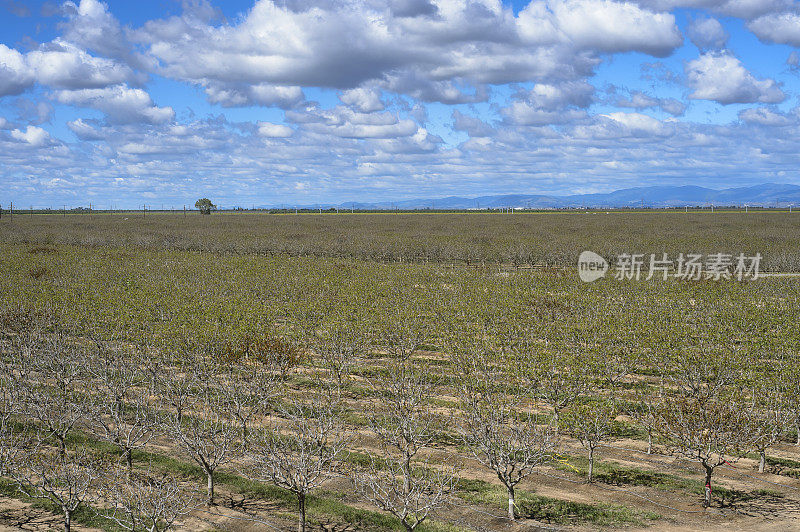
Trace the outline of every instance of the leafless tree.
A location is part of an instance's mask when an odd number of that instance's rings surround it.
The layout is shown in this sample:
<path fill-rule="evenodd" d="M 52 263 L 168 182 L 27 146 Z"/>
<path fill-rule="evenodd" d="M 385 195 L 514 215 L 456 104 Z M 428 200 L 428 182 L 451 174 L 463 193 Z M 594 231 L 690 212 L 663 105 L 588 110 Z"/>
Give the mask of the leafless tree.
<path fill-rule="evenodd" d="M 219 371 L 217 388 L 222 397 L 220 403 L 227 415 L 239 425 L 242 437 L 241 443 L 246 446 L 249 441 L 250 432 L 254 421 L 268 412 L 273 406 L 275 399 L 279 396 L 281 384 L 277 375 L 261 365 L 245 361 L 239 363 L 224 364 Z"/>
<path fill-rule="evenodd" d="M 337 385 L 340 389 L 344 386 L 357 357 L 363 351 L 365 339 L 357 326 L 347 326 L 337 323 L 324 325 L 308 332 L 307 336 L 310 349 L 320 358 L 323 366 L 334 378 Z"/>
<path fill-rule="evenodd" d="M 398 518 L 407 530 L 414 530 L 434 512 L 445 504 L 454 485 L 455 469 L 451 467 L 432 467 L 429 463 L 429 457 L 423 460 L 418 456 L 423 449 L 429 447 L 441 426 L 441 419 L 431 412 L 431 401 L 435 387 L 435 378 L 431 373 L 415 368 L 410 357 L 415 342 L 403 343 L 406 357 L 393 361 L 388 371 L 371 382 L 373 393 L 379 397 L 370 416 L 370 431 L 380 447 L 380 457 L 372 457 L 366 469 L 353 472 L 354 481 L 362 496 L 377 506 Z"/>
<path fill-rule="evenodd" d="M 561 412 L 571 404 L 588 392 L 591 384 L 591 373 L 592 369 L 591 360 L 583 359 L 576 354 L 567 354 L 549 351 L 533 352 L 528 359 L 522 363 L 528 377 L 528 389 L 533 396 L 542 400 L 553 409 L 556 423 Z"/>
<path fill-rule="evenodd" d="M 580 442 L 589 451 L 589 467 L 587 479 L 589 483 L 593 482 L 593 475 L 595 451 L 599 444 L 609 440 L 612 436 L 613 423 L 617 415 L 617 409 L 614 403 L 607 399 L 600 399 L 571 404 L 564 412 L 560 422 L 569 434 Z"/>
<path fill-rule="evenodd" d="M 167 403 L 173 405 L 178 404 L 178 408 L 174 408 L 168 413 L 167 428 L 169 433 L 188 456 L 202 468 L 207 478 L 207 501 L 209 505 L 214 505 L 215 480 L 214 475 L 218 468 L 233 461 L 241 447 L 242 432 L 238 421 L 229 414 L 230 408 L 225 395 L 220 392 L 217 368 L 213 363 L 205 362 L 194 366 L 193 375 L 189 377 L 183 373 L 175 376 L 175 380 L 165 377 L 166 381 L 173 382 L 165 388 Z M 180 386 L 187 386 L 189 396 Z"/>
<path fill-rule="evenodd" d="M 781 388 L 783 381 L 780 375 L 783 368 L 777 367 L 759 371 L 750 379 L 752 383 L 750 390 L 751 396 L 745 411 L 754 449 L 759 455 L 758 471 L 764 473 L 766 465 L 766 451 L 778 442 L 783 434 L 791 416 L 788 405 L 783 402 L 787 394 Z M 791 383 L 794 388 L 796 383 Z"/>
<path fill-rule="evenodd" d="M 338 407 L 328 397 L 315 399 L 307 403 L 291 403 L 280 411 L 280 419 L 274 420 L 264 429 L 251 434 L 250 443 L 245 464 L 241 471 L 248 477 L 259 482 L 269 482 L 288 490 L 298 498 L 298 532 L 306 532 L 306 500 L 309 494 L 318 487 L 334 473 L 343 456 L 347 444 L 347 440 Z"/>
<path fill-rule="evenodd" d="M 81 506 L 96 501 L 98 494 L 96 488 L 104 468 L 83 449 L 53 452 L 40 444 L 25 453 L 24 459 L 12 471 L 12 476 L 22 493 L 35 500 L 47 500 L 62 512 L 65 532 L 70 531 L 74 514 Z"/>
<path fill-rule="evenodd" d="M 352 472 L 356 487 L 363 497 L 379 508 L 395 516 L 408 532 L 412 532 L 434 513 L 446 505 L 454 488 L 456 480 L 455 467 L 436 467 L 426 460 L 407 469 L 402 460 L 385 454 L 381 459 L 373 457 L 367 467 Z"/>
<path fill-rule="evenodd" d="M 711 484 L 714 470 L 721 465 L 736 462 L 741 455 L 754 447 L 754 436 L 750 431 L 750 426 L 746 411 L 747 405 L 743 399 L 731 393 L 727 393 L 713 397 L 684 396 L 677 394 L 665 395 L 658 409 L 656 426 L 658 431 L 670 450 L 700 464 L 705 472 L 706 491 L 703 504 L 708 507 L 712 501 L 712 491 Z"/>
<path fill-rule="evenodd" d="M 465 413 L 465 420 L 462 432 L 465 442 L 477 460 L 494 473 L 506 489 L 508 497 L 508 519 L 515 520 L 515 491 L 518 484 L 532 473 L 536 467 L 550 460 L 557 447 L 557 432 L 553 423 L 543 425 L 537 424 L 536 416 L 530 409 L 530 405 L 524 405 L 519 396 L 505 394 L 490 383 L 473 383 L 465 386 L 462 392 L 462 406 Z"/>
<path fill-rule="evenodd" d="M 20 336 L 12 351 L 12 362 L 16 370 L 13 374 L 15 391 L 19 396 L 23 413 L 39 424 L 41 429 L 57 440 L 59 449 L 62 454 L 66 451 L 66 440 L 69 433 L 85 419 L 86 412 L 90 411 L 94 398 L 87 388 L 88 379 L 85 369 L 86 347 L 77 345 L 59 333 L 46 335 L 34 333 Z"/>
<path fill-rule="evenodd" d="M 153 439 L 160 424 L 157 414 L 150 403 L 151 386 L 147 374 L 139 370 L 144 364 L 138 352 L 123 351 L 109 347 L 97 341 L 97 354 L 87 360 L 88 370 L 93 380 L 93 392 L 98 394 L 98 399 L 92 403 L 93 411 L 88 413 L 89 426 L 95 436 L 120 448 L 130 473 L 133 467 L 133 451 L 144 447 Z"/>
<path fill-rule="evenodd" d="M 116 468 L 109 471 L 102 480 L 103 485 L 100 492 L 104 503 L 109 506 L 103 516 L 113 521 L 122 529 L 132 531 L 147 530 L 151 532 L 163 532 L 175 528 L 179 519 L 189 514 L 199 503 L 199 499 L 195 493 L 185 489 L 174 479 L 164 474 L 156 476 L 150 471 L 132 474 L 127 470 Z"/>

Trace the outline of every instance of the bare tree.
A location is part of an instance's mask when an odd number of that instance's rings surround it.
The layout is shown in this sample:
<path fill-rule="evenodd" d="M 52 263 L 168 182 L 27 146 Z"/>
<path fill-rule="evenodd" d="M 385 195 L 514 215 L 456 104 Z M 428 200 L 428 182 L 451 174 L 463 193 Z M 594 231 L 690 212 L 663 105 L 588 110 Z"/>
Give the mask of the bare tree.
<path fill-rule="evenodd" d="M 372 381 L 371 386 L 378 399 L 370 416 L 370 431 L 380 446 L 381 456 L 372 457 L 367 469 L 353 472 L 353 479 L 362 496 L 377 506 L 398 518 L 407 530 L 413 531 L 434 512 L 445 504 L 454 484 L 455 470 L 451 468 L 430 468 L 428 458 L 417 464 L 419 453 L 430 445 L 441 426 L 441 420 L 431 412 L 430 406 L 436 382 L 433 375 L 414 368 L 409 357 L 415 349 L 416 342 L 403 342 L 405 357 L 394 363 L 387 372 Z"/>
<path fill-rule="evenodd" d="M 412 532 L 434 513 L 447 504 L 457 478 L 453 467 L 435 467 L 427 459 L 407 469 L 402 460 L 389 454 L 379 458 L 372 457 L 367 467 L 351 473 L 357 489 L 364 498 L 379 508 L 395 516 L 408 532 Z"/>
<path fill-rule="evenodd" d="M 69 433 L 85 419 L 86 412 L 91 410 L 94 398 L 88 391 L 85 367 L 86 349 L 71 342 L 61 334 L 44 335 L 34 333 L 19 336 L 19 342 L 13 347 L 12 362 L 17 370 L 12 374 L 15 379 L 14 388 L 21 402 L 23 413 L 36 421 L 45 432 L 57 440 L 59 449 L 62 454 L 66 451 L 66 440 Z"/>
<path fill-rule="evenodd" d="M 308 403 L 293 403 L 279 412 L 282 419 L 273 421 L 267 428 L 251 435 L 251 441 L 243 474 L 251 479 L 262 482 L 270 482 L 291 492 L 298 498 L 298 532 L 306 532 L 306 500 L 309 494 L 327 480 L 336 469 L 343 456 L 347 443 L 339 410 L 328 397 L 315 399 Z"/>
<path fill-rule="evenodd" d="M 240 443 L 242 436 L 239 422 L 230 415 L 230 406 L 225 395 L 218 390 L 218 374 L 216 366 L 208 361 L 195 366 L 191 378 L 181 375 L 176 378 L 189 388 L 189 396 L 174 384 L 168 384 L 166 401 L 171 404 L 179 404 L 178 408 L 171 411 L 167 418 L 168 431 L 187 455 L 202 468 L 207 480 L 207 504 L 214 505 L 215 480 L 214 475 L 218 468 L 233 461 L 241 447 Z"/>
<path fill-rule="evenodd" d="M 518 366 L 524 369 L 528 379 L 528 387 L 531 394 L 535 397 L 544 401 L 553 409 L 556 423 L 561 412 L 571 404 L 587 393 L 591 384 L 591 374 L 592 366 L 591 361 L 574 354 L 566 354 L 548 351 L 531 354 L 528 359 Z"/>
<path fill-rule="evenodd" d="M 83 449 L 72 450 L 64 452 L 59 450 L 55 453 L 40 444 L 33 449 L 27 452 L 17 467 L 12 470 L 12 476 L 22 493 L 33 499 L 49 501 L 62 512 L 65 532 L 70 532 L 74 514 L 82 506 L 96 500 L 98 495 L 96 487 L 102 475 L 102 466 Z"/>
<path fill-rule="evenodd" d="M 748 431 L 752 436 L 754 450 L 759 454 L 758 472 L 764 473 L 766 466 L 766 451 L 778 442 L 783 434 L 791 416 L 788 406 L 784 401 L 786 394 L 781 388 L 783 380 L 779 375 L 783 368 L 777 368 L 763 369 L 752 376 L 751 396 L 748 406 L 745 410 L 749 427 Z M 796 383 L 791 383 L 794 388 Z"/>
<path fill-rule="evenodd" d="M 93 410 L 88 413 L 89 426 L 95 436 L 116 446 L 121 451 L 130 473 L 133 467 L 133 451 L 144 447 L 153 439 L 159 426 L 159 419 L 150 402 L 151 387 L 147 374 L 140 371 L 143 366 L 141 358 L 138 354 L 107 347 L 97 341 L 97 355 L 88 359 L 88 370 L 93 379 L 94 391 L 98 393 L 99 399 L 92 404 Z"/>
<path fill-rule="evenodd" d="M 609 440 L 612 436 L 613 423 L 617 415 L 617 409 L 614 403 L 607 399 L 601 399 L 572 404 L 564 412 L 560 422 L 569 434 L 580 442 L 589 451 L 589 467 L 587 479 L 589 483 L 593 482 L 593 475 L 595 451 L 599 444 Z"/>
<path fill-rule="evenodd" d="M 754 436 L 751 432 L 746 413 L 747 403 L 730 392 L 716 397 L 671 395 L 665 395 L 657 412 L 657 430 L 671 451 L 699 463 L 704 468 L 706 488 L 703 506 L 709 506 L 712 501 L 712 477 L 715 469 L 721 465 L 736 462 L 741 455 L 753 447 Z"/>
<path fill-rule="evenodd" d="M 357 357 L 362 351 L 364 347 L 364 336 L 359 330 L 357 326 L 345 326 L 338 323 L 324 325 L 307 334 L 310 349 L 321 359 L 323 367 L 333 376 L 337 385 L 340 389 L 344 386 Z"/>
<path fill-rule="evenodd" d="M 550 460 L 557 446 L 557 432 L 553 423 L 546 425 L 537 424 L 536 415 L 530 411 L 530 405 L 524 405 L 519 396 L 507 395 L 496 389 L 492 385 L 471 383 L 462 390 L 462 407 L 465 413 L 465 420 L 462 432 L 465 442 L 477 460 L 494 473 L 506 489 L 508 497 L 508 519 L 515 520 L 515 490 L 517 485 L 535 471 L 536 467 Z"/>
<path fill-rule="evenodd" d="M 165 532 L 176 527 L 178 520 L 187 515 L 199 505 L 198 495 L 184 489 L 176 480 L 165 475 L 155 476 L 149 471 L 131 475 L 129 471 L 117 468 L 110 471 L 103 479 L 103 486 L 101 490 L 102 499 L 109 506 L 103 516 L 113 521 L 122 529 L 132 531 L 147 530 L 151 532 Z"/>

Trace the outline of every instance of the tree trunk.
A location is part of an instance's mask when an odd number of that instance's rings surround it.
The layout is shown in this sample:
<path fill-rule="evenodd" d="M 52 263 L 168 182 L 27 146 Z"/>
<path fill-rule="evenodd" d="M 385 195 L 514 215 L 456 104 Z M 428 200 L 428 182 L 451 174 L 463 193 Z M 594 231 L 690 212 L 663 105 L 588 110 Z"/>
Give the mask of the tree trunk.
<path fill-rule="evenodd" d="M 508 518 L 513 521 L 515 520 L 515 491 L 513 486 L 507 486 L 508 500 Z"/>
<path fill-rule="evenodd" d="M 589 451 L 589 455 L 590 461 L 588 475 L 588 482 L 591 483 L 593 482 L 593 476 L 594 454 L 594 446 L 590 446 Z"/>
<path fill-rule="evenodd" d="M 404 495 L 408 495 L 411 491 L 410 479 L 411 473 L 410 474 L 411 462 L 411 458 L 410 454 L 406 452 L 404 457 L 403 474 L 404 475 L 403 482 L 403 490 Z"/>
<path fill-rule="evenodd" d="M 71 528 L 71 511 L 69 510 L 65 510 L 64 515 L 64 528 L 65 532 L 70 532 Z"/>
<path fill-rule="evenodd" d="M 765 470 L 766 454 L 765 450 L 761 450 L 760 453 L 759 465 L 758 469 L 759 473 L 764 473 Z"/>
<path fill-rule="evenodd" d="M 647 454 L 650 455 L 652 454 L 652 430 L 648 430 L 648 441 Z"/>
<path fill-rule="evenodd" d="M 713 470 L 714 469 L 705 464 L 703 464 L 706 471 L 706 477 L 704 502 L 703 506 L 708 508 L 711 504 L 712 498 L 711 481 Z"/>
<path fill-rule="evenodd" d="M 306 528 L 306 508 L 305 493 L 298 493 L 299 520 L 298 521 L 298 532 L 305 532 Z"/>
<path fill-rule="evenodd" d="M 213 471 L 206 470 L 207 478 L 207 491 L 208 499 L 207 503 L 210 507 L 214 505 L 214 491 L 215 487 L 214 484 Z"/>

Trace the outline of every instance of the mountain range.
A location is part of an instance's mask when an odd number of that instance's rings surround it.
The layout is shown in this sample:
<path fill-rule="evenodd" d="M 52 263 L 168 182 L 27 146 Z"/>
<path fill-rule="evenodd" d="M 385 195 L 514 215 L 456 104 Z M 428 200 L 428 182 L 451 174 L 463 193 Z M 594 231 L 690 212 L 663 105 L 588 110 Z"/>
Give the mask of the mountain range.
<path fill-rule="evenodd" d="M 658 208 L 727 206 L 784 207 L 800 205 L 800 185 L 767 183 L 746 187 L 730 188 L 719 190 L 696 186 L 658 186 L 627 188 L 607 193 L 568 195 L 515 194 L 511 195 L 489 195 L 471 198 L 454 196 L 438 198 L 372 202 L 344 202 L 337 205 L 331 204 L 297 206 L 301 208 L 331 208 L 365 210 L 410 210 L 427 209 L 444 210 L 518 208 L 543 209 L 578 208 L 626 208 L 639 207 Z"/>

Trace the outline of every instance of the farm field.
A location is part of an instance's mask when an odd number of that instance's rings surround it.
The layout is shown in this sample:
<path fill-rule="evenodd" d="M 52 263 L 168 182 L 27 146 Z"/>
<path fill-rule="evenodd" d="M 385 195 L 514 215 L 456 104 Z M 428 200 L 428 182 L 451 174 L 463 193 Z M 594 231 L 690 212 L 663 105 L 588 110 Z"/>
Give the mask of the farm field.
<path fill-rule="evenodd" d="M 37 216 L 0 219 L 0 528 L 38 530 L 69 527 L 78 530 L 599 530 L 800 530 L 800 326 L 800 278 L 773 276 L 753 280 L 601 279 L 589 284 L 580 281 L 575 266 L 579 252 L 592 249 L 612 263 L 622 254 L 761 253 L 764 272 L 800 272 L 800 214 L 762 213 L 745 214 L 481 214 L 281 216 L 259 215 Z"/>

